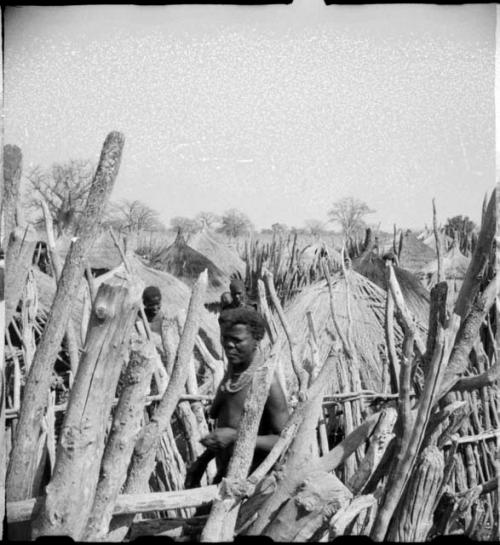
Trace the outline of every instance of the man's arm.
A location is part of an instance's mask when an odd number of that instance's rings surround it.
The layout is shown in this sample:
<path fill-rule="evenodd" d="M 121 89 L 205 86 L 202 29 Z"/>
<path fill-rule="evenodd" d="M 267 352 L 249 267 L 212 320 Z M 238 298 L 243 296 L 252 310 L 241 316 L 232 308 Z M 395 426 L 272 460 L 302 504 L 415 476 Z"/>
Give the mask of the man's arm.
<path fill-rule="evenodd" d="M 258 435 L 256 444 L 256 448 L 269 452 L 272 449 L 285 425 L 289 417 L 289 412 L 286 398 L 276 374 L 274 374 L 268 398 L 265 405 L 263 418 L 266 418 L 266 423 L 271 433 L 264 435 Z"/>

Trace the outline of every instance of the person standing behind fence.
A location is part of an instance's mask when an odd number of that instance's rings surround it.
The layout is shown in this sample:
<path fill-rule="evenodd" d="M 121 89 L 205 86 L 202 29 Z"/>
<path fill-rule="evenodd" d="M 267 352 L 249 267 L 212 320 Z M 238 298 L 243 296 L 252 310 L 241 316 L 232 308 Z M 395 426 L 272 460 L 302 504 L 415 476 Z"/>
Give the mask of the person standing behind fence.
<path fill-rule="evenodd" d="M 160 289 L 156 286 L 147 286 L 143 292 L 143 301 L 144 311 L 149 324 L 150 330 L 155 333 L 161 334 L 161 328 L 164 315 L 161 309 L 162 296 Z"/>

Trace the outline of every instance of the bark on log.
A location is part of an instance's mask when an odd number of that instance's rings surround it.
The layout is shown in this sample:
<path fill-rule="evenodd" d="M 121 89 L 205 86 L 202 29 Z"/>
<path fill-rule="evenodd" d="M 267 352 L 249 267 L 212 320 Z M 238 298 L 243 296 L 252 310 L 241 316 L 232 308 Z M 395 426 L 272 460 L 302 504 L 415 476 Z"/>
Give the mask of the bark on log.
<path fill-rule="evenodd" d="M 394 300 L 389 289 L 386 294 L 386 301 L 384 327 L 385 337 L 387 347 L 387 351 L 389 363 L 389 369 L 391 388 L 391 392 L 395 393 L 399 391 L 399 378 L 400 372 L 399 363 L 395 347 L 394 322 Z M 389 269 L 387 269 L 386 274 L 389 275 Z"/>
<path fill-rule="evenodd" d="M 18 211 L 20 203 L 20 186 L 22 170 L 22 153 L 20 147 L 13 145 L 5 145 L 3 148 L 3 193 L 1 202 L 2 206 L 4 222 L 3 227 L 4 239 L 1 244 L 4 245 L 17 225 L 22 223 L 18 215 Z"/>
<path fill-rule="evenodd" d="M 200 320 L 209 275 L 205 269 L 193 287 L 188 309 L 186 321 L 179 345 L 173 371 L 166 390 L 159 404 L 154 411 L 150 421 L 141 431 L 139 438 L 135 446 L 124 489 L 126 493 L 142 492 L 147 485 L 150 476 L 154 468 L 156 450 L 162 434 L 166 431 L 181 394 L 185 386 L 188 370 L 187 366 L 192 354 Z M 110 531 L 113 535 L 113 540 L 122 541 L 129 529 L 134 517 L 125 516 L 113 518 L 110 525 Z"/>
<path fill-rule="evenodd" d="M 23 400 L 7 474 L 6 491 L 8 501 L 24 499 L 34 495 L 35 491 L 31 491 L 32 485 L 26 477 L 40 433 L 40 422 L 47 405 L 47 395 L 51 379 L 51 373 L 61 342 L 82 275 L 85 257 L 96 237 L 104 209 L 118 172 L 124 140 L 120 133 L 110 133 L 106 139 L 84 211 L 77 232 L 76 240 L 72 245 L 65 262 L 52 307 L 36 352 L 25 386 Z"/>
<path fill-rule="evenodd" d="M 442 481 L 444 468 L 444 461 L 442 452 L 435 446 L 428 446 L 422 453 L 400 504 L 400 508 L 393 520 L 388 536 L 389 541 L 404 542 L 422 542 L 426 541 L 433 522 L 433 511 L 435 499 Z"/>
<path fill-rule="evenodd" d="M 497 189 L 493 190 L 485 215 L 483 219 L 476 247 L 467 270 L 459 293 L 455 302 L 454 313 L 460 316 L 463 320 L 467 316 L 477 297 L 480 287 L 480 278 L 488 263 L 496 231 L 498 215 L 496 197 L 497 199 Z"/>
<path fill-rule="evenodd" d="M 389 407 L 383 410 L 371 436 L 370 443 L 365 456 L 358 467 L 356 472 L 348 482 L 348 486 L 355 496 L 362 492 L 364 487 L 375 470 L 394 435 L 393 430 L 397 417 L 397 410 L 391 407 Z"/>
<path fill-rule="evenodd" d="M 455 314 L 450 320 L 449 326 L 446 330 L 438 329 L 435 351 L 431 362 L 429 374 L 427 378 L 417 411 L 413 433 L 409 439 L 408 444 L 403 445 L 394 462 L 394 468 L 390 474 L 371 534 L 371 538 L 376 541 L 383 540 L 387 532 L 391 519 L 407 483 L 422 441 L 429 418 L 431 409 L 436 399 L 436 395 L 443 373 L 443 369 L 448 362 L 457 331 L 459 319 Z"/>
<path fill-rule="evenodd" d="M 84 541 L 98 541 L 105 537 L 108 532 L 116 499 L 126 478 L 127 470 L 135 443 L 140 430 L 143 411 L 144 402 L 150 386 L 154 362 L 153 354 L 156 349 L 152 342 L 137 338 L 131 346 L 130 359 L 125 373 L 122 393 L 114 414 L 113 424 L 108 438 L 101 465 L 99 481 L 96 490 L 91 512 L 82 539 Z"/>
<path fill-rule="evenodd" d="M 211 502 L 218 497 L 218 486 L 212 485 L 206 487 L 170 492 L 134 494 L 123 494 L 118 497 L 113 512 L 114 515 L 134 515 L 138 513 L 144 513 L 164 510 L 197 507 Z M 28 521 L 37 516 L 43 505 L 43 497 L 39 497 L 15 502 L 7 503 L 7 522 L 10 523 Z"/>
<path fill-rule="evenodd" d="M 358 497 L 355 498 L 348 506 L 341 509 L 333 516 L 329 523 L 330 529 L 329 541 L 332 541 L 336 537 L 344 535 L 346 529 L 349 524 L 364 511 L 375 505 L 376 505 L 377 500 L 375 496 L 371 494 Z"/>
<path fill-rule="evenodd" d="M 22 227 L 18 226 L 10 233 L 7 244 L 5 263 L 5 323 L 7 327 L 10 324 L 20 301 L 26 281 L 29 269 L 31 268 L 36 242 L 36 234 L 34 230 L 31 226 Z"/>
<path fill-rule="evenodd" d="M 47 239 L 47 244 L 50 255 L 54 276 L 57 282 L 61 276 L 62 268 L 61 261 L 56 249 L 55 239 L 53 229 L 53 224 L 48 205 L 44 197 L 42 196 L 40 201 L 43 212 Z M 66 326 L 65 338 L 67 345 L 70 361 L 71 370 L 73 377 L 76 376 L 79 358 L 79 344 L 77 340 L 76 330 L 72 319 L 70 318 Z"/>
<path fill-rule="evenodd" d="M 428 333 L 425 358 L 423 359 L 424 363 L 424 374 L 426 377 L 428 370 L 428 366 L 434 350 L 437 327 L 439 323 L 444 328 L 446 319 L 446 306 L 448 290 L 448 286 L 447 282 L 439 282 L 430 290 L 430 305 L 429 316 Z"/>
<path fill-rule="evenodd" d="M 311 428 L 315 429 L 318 413 L 321 409 L 321 405 L 317 401 L 322 399 L 322 394 L 328 382 L 328 378 L 334 369 L 338 356 L 338 352 L 333 352 L 326 359 L 316 379 L 308 390 L 306 398 L 300 402 L 289 419 L 278 442 L 264 461 L 251 477 L 257 481 L 256 474 L 261 479 L 265 474 L 263 468 L 269 471 L 268 459 L 272 459 L 279 446 L 283 447 L 287 442 L 286 436 L 289 430 L 294 430 L 295 437 L 287 452 L 286 459 L 279 473 L 287 477 L 280 480 L 273 494 L 269 496 L 259 510 L 259 518 L 245 531 L 249 535 L 259 535 L 268 524 L 272 515 L 291 495 L 300 482 L 301 474 L 308 463 L 310 458 L 310 443 L 312 436 Z M 246 509 L 251 506 L 253 497 L 247 502 Z"/>
<path fill-rule="evenodd" d="M 277 313 L 289 345 L 292 367 L 297 378 L 299 390 L 299 399 L 304 395 L 307 388 L 308 380 L 308 374 L 301 366 L 300 362 L 297 362 L 295 352 L 295 344 L 290 331 L 289 325 L 278 297 L 275 290 L 274 282 L 274 278 L 271 272 L 266 270 L 264 274 L 264 280 L 272 302 Z"/>
<path fill-rule="evenodd" d="M 229 463 L 225 481 L 229 486 L 221 499 L 214 502 L 208 519 L 201 536 L 201 541 L 206 542 L 231 541 L 234 537 L 234 533 L 239 507 L 234 505 L 234 498 L 231 488 L 231 484 L 237 485 L 247 478 L 255 449 L 259 426 L 275 371 L 276 364 L 280 355 L 277 345 L 271 354 L 261 367 L 256 370 L 246 398 L 232 455 Z"/>
<path fill-rule="evenodd" d="M 50 483 L 46 488 L 45 506 L 33 524 L 32 532 L 33 538 L 45 535 L 68 535 L 80 541 L 91 509 L 98 480 L 100 463 L 104 448 L 105 435 L 113 399 L 108 392 L 115 392 L 128 349 L 130 336 L 141 301 L 144 284 L 140 279 L 116 275 L 100 286 L 95 300 L 85 347 L 71 393 L 58 445 L 56 466 Z"/>
<path fill-rule="evenodd" d="M 311 539 L 316 534 L 324 530 L 332 516 L 341 509 L 346 507 L 352 498 L 352 494 L 334 474 L 326 473 L 321 471 L 316 473 L 311 473 L 299 487 L 296 493 L 281 509 L 278 514 L 263 531 L 263 535 L 279 542 L 290 542 L 295 541 L 304 542 Z"/>
<path fill-rule="evenodd" d="M 438 399 L 444 397 L 453 387 L 459 379 L 459 375 L 463 373 L 469 365 L 469 355 L 474 345 L 478 338 L 480 328 L 486 315 L 492 306 L 498 294 L 498 283 L 496 275 L 490 282 L 486 289 L 478 296 L 466 318 L 462 321 L 453 350 L 442 381 L 438 395 Z"/>

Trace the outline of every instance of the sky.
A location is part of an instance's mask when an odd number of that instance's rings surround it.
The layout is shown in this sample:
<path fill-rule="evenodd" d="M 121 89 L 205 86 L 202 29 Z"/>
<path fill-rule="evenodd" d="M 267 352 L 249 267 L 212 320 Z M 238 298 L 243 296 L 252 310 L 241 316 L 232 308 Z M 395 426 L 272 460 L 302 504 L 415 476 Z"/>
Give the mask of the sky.
<path fill-rule="evenodd" d="M 277 222 L 300 228 L 308 218 L 324 221 L 333 202 L 348 195 L 365 201 L 375 212 L 366 219 L 390 231 L 393 225 L 418 228 L 432 223 L 432 198 L 436 199 L 439 221 L 460 213 L 479 221 L 483 197 L 495 185 L 495 4 L 451 6 L 409 5 L 326 6 L 319 0 L 296 0 L 290 5 L 250 6 L 193 5 L 165 6 L 104 5 L 7 8 L 4 21 L 4 142 L 22 147 L 25 173 L 34 165 L 45 167 L 72 159 L 98 159 L 106 134 L 115 129 L 125 134 L 124 152 L 112 199 L 139 200 L 157 210 L 166 225 L 173 216 L 192 216 L 201 211 L 223 212 L 232 207 L 245 212 L 259 229 Z"/>

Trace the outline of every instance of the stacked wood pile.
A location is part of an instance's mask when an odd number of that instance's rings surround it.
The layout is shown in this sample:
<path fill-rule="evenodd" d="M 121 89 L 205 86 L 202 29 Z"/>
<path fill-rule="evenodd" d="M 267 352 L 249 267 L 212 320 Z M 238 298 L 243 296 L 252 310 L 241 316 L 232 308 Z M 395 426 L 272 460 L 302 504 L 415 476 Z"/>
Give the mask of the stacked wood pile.
<path fill-rule="evenodd" d="M 253 379 L 226 477 L 219 486 L 212 485 L 213 467 L 209 466 L 201 488 L 183 490 L 185 468 L 200 452 L 199 438 L 208 430 L 204 407 L 222 377 L 223 363 L 214 358 L 198 334 L 209 280 L 205 270 L 193 284 L 186 312 L 164 322 L 159 348 L 154 344 L 141 308 L 142 282 L 122 253 L 123 267 L 106 277 L 93 293 L 83 347 L 77 346 L 69 315 L 84 274 L 86 258 L 118 171 L 123 145 L 123 135 L 113 132 L 107 137 L 76 239 L 60 269 L 54 260 L 57 289 L 42 331 L 35 331 L 37 294 L 29 273 L 35 244 L 15 207 L 15 186 L 20 167 L 20 154 L 15 152 L 4 177 L 13 199 L 6 201 L 8 244 L 6 250 L 6 364 L 7 444 L 6 504 L 9 539 L 29 539 L 51 535 L 67 535 L 82 541 L 123 541 L 142 535 L 168 535 L 180 540 L 229 541 L 238 535 L 266 535 L 278 541 L 328 541 L 340 535 L 366 535 L 377 541 L 424 541 L 438 535 L 460 533 L 476 539 L 493 540 L 498 536 L 498 481 L 495 444 L 499 433 L 497 385 L 499 374 L 496 345 L 498 287 L 494 260 L 497 196 L 495 191 L 484 215 L 477 246 L 452 313 L 447 313 L 447 283 L 438 282 L 431 292 L 427 335 L 418 327 L 403 295 L 391 262 L 386 267 L 387 292 L 369 285 L 383 329 L 388 380 L 369 381 L 352 321 L 362 318 L 355 311 L 353 297 L 368 287 L 347 267 L 334 274 L 327 259 L 319 259 L 316 280 L 323 279 L 328 312 L 319 324 L 313 309 L 305 308 L 307 349 L 297 351 L 298 337 L 283 305 L 304 278 L 293 268 L 298 251 L 293 240 L 287 259 L 280 243 L 262 249 L 249 245 L 247 265 L 269 332 L 268 357 Z M 273 375 L 288 364 L 296 378 L 292 414 L 273 449 L 258 468 L 248 475 L 261 415 Z M 72 378 L 64 402 L 57 394 L 58 358 L 68 359 Z M 202 358 L 211 378 L 203 384 L 196 378 L 194 356 Z M 211 504 L 209 515 L 197 515 L 193 509 Z M 327 321 L 329 338 L 317 333 Z"/>

